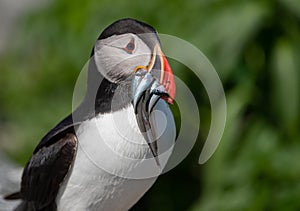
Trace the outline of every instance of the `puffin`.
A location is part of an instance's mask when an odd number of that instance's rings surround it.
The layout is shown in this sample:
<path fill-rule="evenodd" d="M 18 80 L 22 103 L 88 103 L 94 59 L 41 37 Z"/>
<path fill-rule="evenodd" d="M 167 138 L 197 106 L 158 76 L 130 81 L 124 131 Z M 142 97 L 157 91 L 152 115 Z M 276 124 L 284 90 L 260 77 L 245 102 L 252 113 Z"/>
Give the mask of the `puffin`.
<path fill-rule="evenodd" d="M 139 200 L 154 183 L 163 170 L 171 156 L 176 137 L 176 128 L 170 105 L 174 103 L 176 92 L 175 80 L 171 67 L 161 49 L 161 44 L 156 30 L 151 26 L 143 22 L 128 17 L 117 21 L 105 28 L 96 41 L 89 60 L 86 93 L 81 103 L 72 113 L 61 121 L 43 137 L 33 152 L 23 171 L 20 188 L 18 192 L 7 195 L 5 199 L 10 200 L 21 199 L 21 203 L 14 209 L 19 211 L 90 210 L 128 210 Z"/>

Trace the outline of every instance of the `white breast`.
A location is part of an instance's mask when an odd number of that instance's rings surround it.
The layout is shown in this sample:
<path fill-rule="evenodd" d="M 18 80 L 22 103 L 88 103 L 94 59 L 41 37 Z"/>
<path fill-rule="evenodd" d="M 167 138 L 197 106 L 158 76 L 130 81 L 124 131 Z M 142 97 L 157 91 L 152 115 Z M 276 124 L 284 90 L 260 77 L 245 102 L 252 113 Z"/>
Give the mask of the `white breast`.
<path fill-rule="evenodd" d="M 81 124 L 77 131 L 78 143 L 78 149 L 73 168 L 68 180 L 66 180 L 60 189 L 57 199 L 58 210 L 127 210 L 150 188 L 162 170 L 156 163 L 145 140 L 140 132 L 137 124 L 132 106 L 119 111 L 98 116 Z M 167 109 L 166 116 L 160 111 L 153 114 L 154 122 L 156 127 L 161 128 L 158 132 L 160 138 L 158 146 L 159 149 L 170 149 L 160 155 L 159 158 L 162 168 L 165 165 L 172 151 L 173 144 L 175 139 L 175 128 L 174 121 L 168 107 L 163 103 L 159 102 L 157 107 L 164 110 Z"/>

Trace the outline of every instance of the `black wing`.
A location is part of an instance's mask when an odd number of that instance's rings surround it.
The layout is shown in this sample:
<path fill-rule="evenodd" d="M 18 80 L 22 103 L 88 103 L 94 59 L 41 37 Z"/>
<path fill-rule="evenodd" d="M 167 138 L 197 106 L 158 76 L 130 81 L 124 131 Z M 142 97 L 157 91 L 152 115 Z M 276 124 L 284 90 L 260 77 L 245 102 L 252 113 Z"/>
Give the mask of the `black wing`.
<path fill-rule="evenodd" d="M 24 170 L 22 177 L 21 188 L 20 195 L 23 200 L 33 203 L 36 210 L 42 209 L 50 205 L 55 202 L 56 197 L 59 190 L 60 185 L 64 179 L 72 165 L 76 152 L 77 148 L 77 139 L 74 133 L 68 133 L 63 137 L 61 138 L 53 144 L 49 146 L 45 146 L 41 148 L 35 153 L 33 155 L 27 164 Z"/>
<path fill-rule="evenodd" d="M 84 121 L 91 118 L 95 115 L 93 107 L 87 106 L 83 104 L 74 112 L 78 120 L 74 122 L 72 114 L 63 119 L 60 123 L 45 135 L 35 149 L 32 156 L 24 169 L 22 177 L 21 188 L 20 192 L 14 193 L 7 196 L 4 198 L 9 200 L 22 199 L 23 201 L 16 210 L 55 210 L 56 205 L 55 200 L 60 187 L 72 165 L 71 165 L 76 155 L 77 147 L 76 127 L 80 125 Z"/>
<path fill-rule="evenodd" d="M 44 210 L 50 207 L 56 207 L 55 201 L 60 185 L 63 181 L 72 165 L 71 165 L 75 157 L 77 146 L 77 138 L 75 134 L 75 127 L 81 122 L 73 123 L 71 114 L 63 120 L 47 134 L 43 138 L 35 149 L 33 154 L 23 171 L 21 186 L 20 192 L 9 195 L 4 198 L 9 199 L 16 199 L 20 198 L 25 201 L 19 206 L 20 210 Z"/>

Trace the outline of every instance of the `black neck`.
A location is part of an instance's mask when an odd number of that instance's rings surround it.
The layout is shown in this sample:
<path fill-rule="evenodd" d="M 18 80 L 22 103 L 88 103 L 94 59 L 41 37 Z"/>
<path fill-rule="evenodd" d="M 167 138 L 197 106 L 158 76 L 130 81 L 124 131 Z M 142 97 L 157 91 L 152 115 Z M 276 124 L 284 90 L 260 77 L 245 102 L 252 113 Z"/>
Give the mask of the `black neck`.
<path fill-rule="evenodd" d="M 114 83 L 109 81 L 101 75 L 97 69 L 95 62 L 93 57 L 91 57 L 88 70 L 87 93 L 82 103 L 79 108 L 81 114 L 90 118 L 98 114 L 107 113 L 113 112 L 125 108 L 130 104 L 132 100 L 131 85 L 130 80 L 127 80 L 123 83 L 118 83 L 120 84 Z"/>

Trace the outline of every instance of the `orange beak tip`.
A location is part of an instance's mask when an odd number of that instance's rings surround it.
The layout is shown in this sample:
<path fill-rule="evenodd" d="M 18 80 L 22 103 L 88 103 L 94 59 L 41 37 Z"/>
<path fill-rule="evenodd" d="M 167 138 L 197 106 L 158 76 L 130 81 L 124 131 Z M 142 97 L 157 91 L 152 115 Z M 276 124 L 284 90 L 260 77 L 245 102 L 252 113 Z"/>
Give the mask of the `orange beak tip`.
<path fill-rule="evenodd" d="M 176 86 L 173 73 L 171 68 L 165 56 L 164 55 L 162 56 L 163 60 L 163 70 L 164 72 L 162 80 L 163 83 L 169 96 L 164 99 L 169 103 L 173 105 L 176 94 Z"/>

